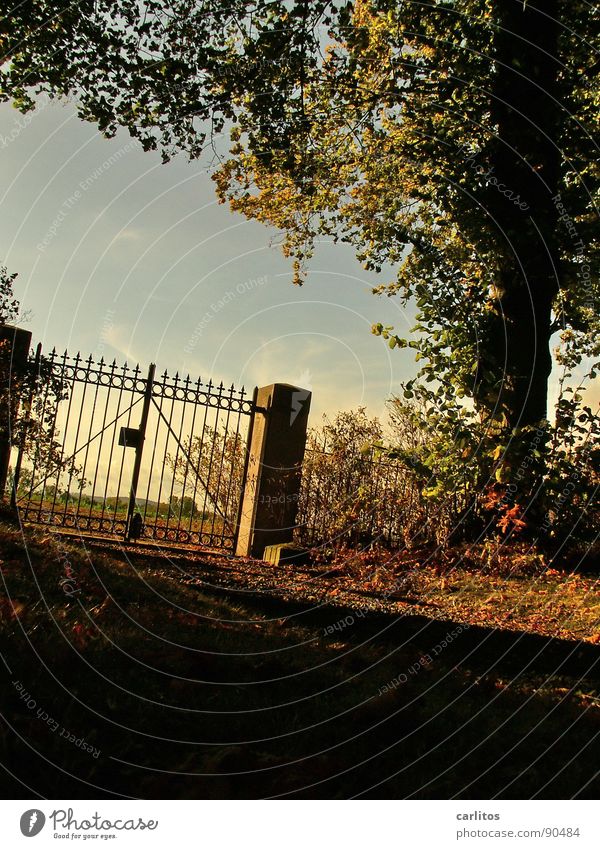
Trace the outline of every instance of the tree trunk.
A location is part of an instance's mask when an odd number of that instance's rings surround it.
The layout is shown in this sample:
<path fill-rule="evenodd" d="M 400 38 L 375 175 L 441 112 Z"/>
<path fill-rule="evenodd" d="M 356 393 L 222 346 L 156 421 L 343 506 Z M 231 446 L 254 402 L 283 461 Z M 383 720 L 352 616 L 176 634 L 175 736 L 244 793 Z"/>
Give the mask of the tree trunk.
<path fill-rule="evenodd" d="M 496 0 L 494 18 L 499 23 L 494 54 L 496 66 L 491 117 L 497 133 L 490 150 L 491 176 L 482 192 L 486 208 L 506 245 L 497 286 L 495 308 L 484 331 L 476 391 L 478 405 L 508 433 L 527 426 L 536 426 L 547 417 L 548 380 L 551 369 L 550 335 L 552 303 L 559 289 L 555 242 L 558 213 L 553 199 L 558 192 L 560 157 L 557 128 L 559 119 L 558 0 L 538 0 L 540 10 L 528 0 Z"/>

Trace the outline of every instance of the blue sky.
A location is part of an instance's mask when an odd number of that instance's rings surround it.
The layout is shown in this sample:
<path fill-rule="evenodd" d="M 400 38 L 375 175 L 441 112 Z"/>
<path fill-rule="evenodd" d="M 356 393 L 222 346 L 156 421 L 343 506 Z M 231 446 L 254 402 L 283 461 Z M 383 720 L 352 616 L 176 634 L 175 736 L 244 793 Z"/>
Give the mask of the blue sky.
<path fill-rule="evenodd" d="M 310 386 L 313 392 L 313 424 L 321 413 L 365 405 L 373 415 L 384 415 L 384 401 L 415 368 L 410 351 L 390 351 L 383 340 L 370 335 L 370 325 L 377 320 L 405 330 L 411 323 L 396 301 L 374 297 L 369 288 L 385 279 L 363 270 L 348 247 L 323 243 L 318 246 L 304 287 L 291 285 L 291 266 L 277 246 L 278 233 L 232 212 L 216 201 L 207 161 L 190 163 L 182 156 L 163 166 L 158 155 L 144 153 L 125 131 L 106 141 L 92 125 L 79 121 L 71 105 L 42 102 L 37 112 L 23 116 L 7 104 L 0 106 L 0 148 L 2 163 L 0 260 L 19 275 L 16 290 L 24 309 L 32 311 L 27 326 L 44 346 L 121 360 L 158 363 L 159 368 L 251 386 L 280 381 Z"/>

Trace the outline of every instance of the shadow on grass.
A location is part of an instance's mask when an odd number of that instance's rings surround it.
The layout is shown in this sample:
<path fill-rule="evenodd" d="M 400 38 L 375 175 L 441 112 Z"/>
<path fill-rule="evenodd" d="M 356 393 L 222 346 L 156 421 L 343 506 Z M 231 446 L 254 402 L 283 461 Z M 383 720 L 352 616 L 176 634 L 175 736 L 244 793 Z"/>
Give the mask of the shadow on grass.
<path fill-rule="evenodd" d="M 597 758 L 600 711 L 596 689 L 599 650 L 592 645 L 474 627 L 417 616 L 357 615 L 356 610 L 332 606 L 316 609 L 247 594 L 201 590 L 181 583 L 154 561 L 136 557 L 134 562 L 32 533 L 0 526 L 3 579 L 1 646 L 3 686 L 0 750 L 5 797 L 91 798 L 102 797 L 181 798 L 346 798 L 360 795 L 382 798 L 561 798 L 598 796 Z M 65 575 L 70 569 L 72 594 L 65 593 Z"/>

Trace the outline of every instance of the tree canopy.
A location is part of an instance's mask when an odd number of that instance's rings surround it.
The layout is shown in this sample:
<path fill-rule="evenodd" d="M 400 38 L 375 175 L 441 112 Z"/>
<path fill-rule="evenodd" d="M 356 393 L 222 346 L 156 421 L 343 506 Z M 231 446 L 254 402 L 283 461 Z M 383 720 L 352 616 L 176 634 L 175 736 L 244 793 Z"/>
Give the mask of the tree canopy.
<path fill-rule="evenodd" d="M 376 293 L 416 302 L 417 318 L 411 338 L 403 339 L 382 321 L 373 328 L 394 347 L 412 347 L 423 366 L 418 380 L 405 386 L 406 397 L 418 392 L 451 423 L 472 406 L 499 481 L 527 457 L 533 431 L 547 428 L 547 401 L 553 339 L 559 348 L 558 360 L 568 372 L 592 357 L 591 376 L 600 349 L 597 208 L 600 179 L 597 141 L 599 125 L 598 45 L 599 25 L 594 6 L 582 0 L 310 0 L 120 0 L 71 3 L 66 0 L 21 3 L 4 16 L 0 25 L 4 62 L 0 75 L 0 96 L 25 110 L 33 106 L 35 93 L 76 96 L 79 114 L 110 136 L 122 125 L 148 149 L 160 149 L 165 159 L 182 150 L 194 159 L 221 130 L 231 131 L 231 152 L 214 174 L 219 198 L 247 216 L 279 227 L 285 234 L 284 251 L 294 259 L 296 282 L 302 282 L 316 236 L 325 234 L 352 244 L 366 268 L 396 272 Z"/>

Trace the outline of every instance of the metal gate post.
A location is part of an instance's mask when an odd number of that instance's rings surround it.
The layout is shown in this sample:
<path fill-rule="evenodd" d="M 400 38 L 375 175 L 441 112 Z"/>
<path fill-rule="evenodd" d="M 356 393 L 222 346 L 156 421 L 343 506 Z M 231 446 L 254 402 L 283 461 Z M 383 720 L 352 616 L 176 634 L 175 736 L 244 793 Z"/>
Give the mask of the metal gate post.
<path fill-rule="evenodd" d="M 142 459 L 143 449 L 150 405 L 152 398 L 152 394 L 155 372 L 155 364 L 151 363 L 149 367 L 143 403 L 141 419 L 136 440 L 134 466 L 132 476 L 127 516 L 125 535 L 126 540 L 130 539 L 131 529 L 131 522 L 136 505 L 136 497 Z"/>

